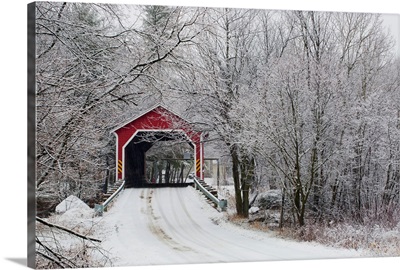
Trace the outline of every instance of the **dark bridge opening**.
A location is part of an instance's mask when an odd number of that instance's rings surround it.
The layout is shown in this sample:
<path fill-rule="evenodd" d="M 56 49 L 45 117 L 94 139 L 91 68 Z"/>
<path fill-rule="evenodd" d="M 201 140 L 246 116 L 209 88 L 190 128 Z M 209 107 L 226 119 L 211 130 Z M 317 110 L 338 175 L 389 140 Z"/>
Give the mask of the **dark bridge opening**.
<path fill-rule="evenodd" d="M 124 174 L 125 172 L 125 183 L 127 188 L 132 187 L 156 187 L 173 186 L 175 187 L 192 185 L 191 180 L 187 181 L 194 167 L 194 144 L 190 141 L 185 133 L 176 131 L 139 131 L 125 147 L 124 151 L 125 159 Z M 148 158 L 148 152 L 152 152 Z M 168 142 L 167 144 L 162 142 Z"/>

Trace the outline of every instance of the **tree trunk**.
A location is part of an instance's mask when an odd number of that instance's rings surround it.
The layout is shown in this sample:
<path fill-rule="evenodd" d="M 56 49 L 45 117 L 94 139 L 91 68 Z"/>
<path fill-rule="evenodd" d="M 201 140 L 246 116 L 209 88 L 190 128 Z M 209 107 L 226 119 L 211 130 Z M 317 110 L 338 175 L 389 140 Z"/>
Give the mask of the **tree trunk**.
<path fill-rule="evenodd" d="M 179 176 L 179 181 L 177 182 L 183 183 L 184 181 L 184 170 L 185 166 L 183 162 L 181 165 L 181 170 Z"/>
<path fill-rule="evenodd" d="M 162 163 L 162 161 L 160 165 L 159 161 L 157 164 L 158 168 L 157 166 L 158 170 L 158 183 L 163 183 L 162 174 L 163 168 Z"/>
<path fill-rule="evenodd" d="M 281 204 L 280 215 L 279 228 L 281 229 L 283 228 L 284 212 L 285 196 L 286 189 L 284 187 L 282 190 L 282 197 Z"/>
<path fill-rule="evenodd" d="M 168 160 L 166 164 L 165 177 L 165 183 L 167 183 L 168 185 L 170 178 L 170 169 L 171 165 L 169 161 Z"/>
<path fill-rule="evenodd" d="M 245 154 L 243 154 L 242 160 L 240 164 L 241 172 L 241 182 L 242 196 L 242 200 L 243 206 L 242 204 L 243 212 L 243 217 L 248 218 L 249 212 L 249 193 L 251 186 L 253 182 L 255 170 L 255 162 L 254 158 L 250 158 Z"/>
<path fill-rule="evenodd" d="M 230 148 L 230 152 L 232 160 L 232 172 L 234 183 L 235 193 L 236 207 L 236 211 L 238 216 L 244 217 L 243 208 L 243 203 L 241 191 L 240 178 L 240 174 L 239 170 L 240 164 L 236 145 L 235 145 Z"/>

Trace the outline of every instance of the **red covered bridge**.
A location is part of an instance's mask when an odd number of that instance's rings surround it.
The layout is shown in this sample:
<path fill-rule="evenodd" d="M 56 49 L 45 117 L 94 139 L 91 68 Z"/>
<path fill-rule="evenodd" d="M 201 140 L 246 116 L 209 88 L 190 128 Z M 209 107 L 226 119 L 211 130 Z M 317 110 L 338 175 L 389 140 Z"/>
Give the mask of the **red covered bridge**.
<path fill-rule="evenodd" d="M 194 130 L 191 124 L 178 115 L 160 105 L 155 107 L 110 131 L 116 135 L 116 157 L 117 163 L 116 170 L 117 180 L 124 179 L 126 187 L 143 187 L 146 183 L 145 175 L 146 169 L 146 152 L 154 145 L 155 141 L 164 140 L 173 140 L 178 137 L 182 138 L 192 146 L 194 150 L 195 173 L 198 178 L 203 179 L 204 149 L 202 142 L 202 133 Z"/>

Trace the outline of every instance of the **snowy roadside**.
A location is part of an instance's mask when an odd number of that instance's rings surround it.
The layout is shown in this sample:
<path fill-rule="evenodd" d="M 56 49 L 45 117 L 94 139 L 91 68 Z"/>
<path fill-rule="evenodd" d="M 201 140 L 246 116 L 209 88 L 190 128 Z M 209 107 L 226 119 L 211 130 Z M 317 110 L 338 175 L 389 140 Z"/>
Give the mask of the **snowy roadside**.
<path fill-rule="evenodd" d="M 228 212 L 224 220 L 227 226 L 237 226 L 242 228 L 247 232 L 260 232 L 261 234 L 296 242 L 321 244 L 326 247 L 355 250 L 360 253 L 363 257 L 381 257 L 400 256 L 400 223 L 392 228 L 386 228 L 377 224 L 365 225 L 360 225 L 347 223 L 337 224 L 333 224 L 329 226 L 324 226 L 320 224 L 306 224 L 302 230 L 292 228 L 285 228 L 281 231 L 277 230 L 277 223 L 279 219 L 279 211 L 265 210 L 267 216 L 276 222 L 264 223 L 260 221 L 252 222 L 245 220 L 235 218 L 235 210 L 233 205 L 234 190 L 233 185 L 229 186 L 222 186 L 218 188 L 221 195 L 230 200 Z M 250 220 L 256 220 L 256 216 L 262 216 L 261 211 L 257 206 L 253 208 L 261 212 L 250 214 Z M 270 198 L 277 195 L 275 190 L 270 190 L 261 195 L 262 197 L 271 192 Z M 208 183 L 215 184 L 215 180 L 208 179 Z"/>
<path fill-rule="evenodd" d="M 209 215 L 210 220 L 211 220 L 225 230 L 229 231 L 233 234 L 243 236 L 247 238 L 263 241 L 268 241 L 273 245 L 290 245 L 305 249 L 310 248 L 318 248 L 330 250 L 334 253 L 336 253 L 345 257 L 351 256 L 358 257 L 371 256 L 372 254 L 370 251 L 362 249 L 357 250 L 353 248 L 344 248 L 337 245 L 336 246 L 314 242 L 302 242 L 294 239 L 284 238 L 278 235 L 273 231 L 269 231 L 257 229 L 249 224 L 246 220 L 236 220 L 229 217 L 234 216 L 234 210 L 232 206 L 228 209 L 228 212 L 223 213 L 218 212 L 207 204 L 199 193 L 195 192 L 195 196 L 199 196 L 199 200 L 203 202 L 205 208 Z M 233 193 L 233 187 L 224 187 L 220 190 L 223 190 L 225 198 Z M 213 183 L 210 179 L 209 183 Z"/>
<path fill-rule="evenodd" d="M 64 268 L 103 267 L 112 265 L 110 255 L 107 250 L 102 249 L 98 241 L 102 241 L 97 232 L 102 229 L 99 225 L 102 218 L 94 216 L 94 211 L 77 197 L 71 195 L 56 207 L 56 213 L 46 218 L 40 219 L 44 222 L 36 222 L 36 249 L 39 255 L 37 258 L 37 268 Z"/>
<path fill-rule="evenodd" d="M 315 242 L 302 242 L 294 240 L 283 239 L 271 231 L 260 231 L 243 221 L 232 221 L 230 214 L 225 212 L 219 212 L 209 205 L 201 194 L 192 187 L 187 188 L 139 189 L 126 189 L 117 198 L 109 210 L 101 217 L 94 216 L 94 211 L 85 205 L 80 203 L 53 216 L 47 220 L 86 235 L 99 239 L 103 242 L 97 246 L 90 242 L 85 248 L 82 244 L 86 241 L 74 239 L 67 235 L 57 234 L 58 239 L 56 246 L 68 251 L 75 257 L 79 254 L 86 254 L 82 261 L 93 266 L 117 266 L 162 265 L 199 263 L 256 261 L 267 261 L 305 259 L 356 258 L 371 256 L 366 249 L 342 248 L 320 244 Z M 42 240 L 50 236 L 54 231 L 43 231 Z"/>

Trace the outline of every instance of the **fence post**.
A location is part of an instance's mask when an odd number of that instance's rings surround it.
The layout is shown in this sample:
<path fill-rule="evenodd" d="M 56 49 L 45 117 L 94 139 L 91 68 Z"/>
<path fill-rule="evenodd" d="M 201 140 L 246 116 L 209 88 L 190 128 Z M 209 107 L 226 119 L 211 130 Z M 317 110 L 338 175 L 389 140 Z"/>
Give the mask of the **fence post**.
<path fill-rule="evenodd" d="M 104 208 L 105 207 L 101 204 L 95 204 L 94 208 L 95 210 L 95 215 L 98 216 L 103 216 Z"/>

